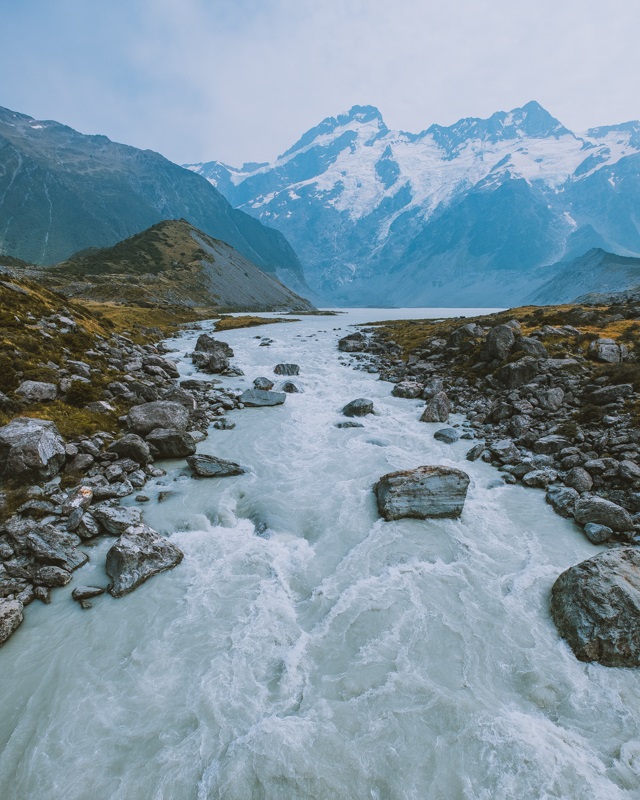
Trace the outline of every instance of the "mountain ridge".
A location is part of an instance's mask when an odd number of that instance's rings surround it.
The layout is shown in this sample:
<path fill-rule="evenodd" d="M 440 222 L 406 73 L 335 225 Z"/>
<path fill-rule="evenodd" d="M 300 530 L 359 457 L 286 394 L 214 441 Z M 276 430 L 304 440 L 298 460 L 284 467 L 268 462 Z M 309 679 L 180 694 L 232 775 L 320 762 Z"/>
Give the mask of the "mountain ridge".
<path fill-rule="evenodd" d="M 389 130 L 374 106 L 354 106 L 351 111 L 323 120 L 274 161 L 236 169 L 217 161 L 184 165 L 215 184 L 232 204 L 284 232 L 304 261 L 308 282 L 314 290 L 338 303 L 369 304 L 392 299 L 399 305 L 457 305 L 460 291 L 472 298 L 474 284 L 478 302 L 496 305 L 521 301 L 537 287 L 533 275 L 539 268 L 580 256 L 595 246 L 632 256 L 640 254 L 640 231 L 635 221 L 635 208 L 640 212 L 640 123 L 634 121 L 591 129 L 582 135 L 572 132 L 534 100 L 519 108 L 496 113 L 485 119 L 468 117 L 448 126 L 432 125 L 418 134 Z"/>

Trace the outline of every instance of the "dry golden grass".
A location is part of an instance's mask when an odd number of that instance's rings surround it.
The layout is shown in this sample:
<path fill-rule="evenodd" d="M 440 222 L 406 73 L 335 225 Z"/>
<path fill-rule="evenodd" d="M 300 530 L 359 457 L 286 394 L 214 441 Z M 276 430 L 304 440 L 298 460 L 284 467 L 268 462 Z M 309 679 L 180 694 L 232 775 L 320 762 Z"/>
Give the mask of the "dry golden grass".
<path fill-rule="evenodd" d="M 267 318 L 249 315 L 241 316 L 222 316 L 215 324 L 215 331 L 224 331 L 284 322 L 296 322 L 300 320 L 289 318 Z"/>

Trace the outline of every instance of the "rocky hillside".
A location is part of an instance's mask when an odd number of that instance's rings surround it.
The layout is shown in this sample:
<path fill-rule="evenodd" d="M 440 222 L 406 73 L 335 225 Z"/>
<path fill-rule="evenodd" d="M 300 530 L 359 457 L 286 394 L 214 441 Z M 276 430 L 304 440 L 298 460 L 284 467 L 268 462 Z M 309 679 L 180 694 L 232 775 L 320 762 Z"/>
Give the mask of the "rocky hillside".
<path fill-rule="evenodd" d="M 87 136 L 55 121 L 37 121 L 27 116 L 0 107 L 0 252 L 39 264 L 54 264 L 85 248 L 110 246 L 165 219 L 183 218 L 212 237 L 226 242 L 263 270 L 304 290 L 305 284 L 300 262 L 283 235 L 241 211 L 235 210 L 210 183 L 153 152 L 115 143 L 104 136 Z"/>
<path fill-rule="evenodd" d="M 82 251 L 66 261 L 40 273 L 48 285 L 67 296 L 102 301 L 137 304 L 233 310 L 287 310 L 306 311 L 314 309 L 312 305 L 292 292 L 275 277 L 259 269 L 228 244 L 210 237 L 182 219 L 162 222 L 110 248 Z"/>
<path fill-rule="evenodd" d="M 311 288 L 338 302 L 349 304 L 470 307 L 515 305 L 552 277 L 550 271 L 539 273 L 539 267 L 570 261 L 595 247 L 629 256 L 640 255 L 640 235 L 636 221 L 640 192 L 640 122 L 630 122 L 574 134 L 535 101 L 507 112 L 497 112 L 487 119 L 465 118 L 450 126 L 433 125 L 418 134 L 389 130 L 377 108 L 356 106 L 347 113 L 324 120 L 273 162 L 232 167 L 215 161 L 187 166 L 210 180 L 233 204 L 283 232 L 303 259 Z M 563 299 L 549 291 L 545 303 Z"/>

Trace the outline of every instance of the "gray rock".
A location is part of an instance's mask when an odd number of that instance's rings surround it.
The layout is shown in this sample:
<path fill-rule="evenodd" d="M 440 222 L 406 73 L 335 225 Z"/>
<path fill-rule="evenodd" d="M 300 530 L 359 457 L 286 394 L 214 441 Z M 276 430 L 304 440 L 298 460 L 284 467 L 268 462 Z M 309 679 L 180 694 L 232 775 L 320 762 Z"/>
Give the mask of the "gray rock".
<path fill-rule="evenodd" d="M 586 397 L 587 402 L 591 404 L 601 406 L 609 404 L 628 397 L 633 394 L 633 388 L 631 384 L 617 384 L 619 385 L 607 386 L 595 390 L 589 393 Z"/>
<path fill-rule="evenodd" d="M 466 460 L 473 462 L 477 460 L 482 454 L 486 448 L 484 443 L 480 443 L 475 445 L 467 452 L 466 456 Z"/>
<path fill-rule="evenodd" d="M 345 405 L 342 410 L 342 414 L 348 417 L 360 417 L 365 416 L 374 412 L 374 406 L 373 401 L 365 398 L 358 398 Z"/>
<path fill-rule="evenodd" d="M 552 411 L 557 411 L 562 405 L 564 398 L 564 391 L 559 387 L 555 387 L 550 389 L 538 392 L 536 396 L 539 401 L 541 408 Z"/>
<path fill-rule="evenodd" d="M 23 604 L 17 600 L 0 600 L 0 646 L 7 640 L 23 621 Z"/>
<path fill-rule="evenodd" d="M 93 500 L 93 489 L 89 486 L 82 485 L 69 492 L 62 505 L 62 511 L 63 515 L 69 515 L 76 510 L 82 510 L 88 508 Z"/>
<path fill-rule="evenodd" d="M 101 535 L 101 530 L 96 521 L 90 513 L 85 513 L 79 521 L 75 531 L 81 539 L 85 540 L 94 538 L 97 536 Z"/>
<path fill-rule="evenodd" d="M 205 333 L 203 333 L 198 338 L 194 349 L 198 352 L 213 353 L 219 352 L 229 358 L 234 357 L 234 352 L 230 346 L 225 342 L 216 339 Z"/>
<path fill-rule="evenodd" d="M 439 393 L 443 391 L 443 382 L 442 378 L 436 377 L 432 377 L 424 384 L 421 395 L 424 400 L 429 400 Z"/>
<path fill-rule="evenodd" d="M 85 409 L 94 413 L 107 414 L 115 412 L 115 407 L 105 401 L 99 400 L 101 401 L 95 401 L 90 403 L 85 406 Z"/>
<path fill-rule="evenodd" d="M 101 503 L 93 506 L 91 510 L 91 515 L 108 534 L 115 536 L 119 536 L 125 532 L 127 528 L 133 525 L 137 525 L 141 523 L 141 512 L 138 508 L 130 507 L 113 506 L 105 503 Z"/>
<path fill-rule="evenodd" d="M 515 337 L 513 329 L 507 325 L 497 325 L 491 329 L 487 335 L 484 348 L 489 360 L 494 359 L 504 360 L 508 357 L 515 342 Z"/>
<path fill-rule="evenodd" d="M 584 527 L 584 533 L 591 542 L 598 545 L 606 542 L 610 540 L 614 534 L 613 530 L 607 526 L 595 523 L 587 523 Z"/>
<path fill-rule="evenodd" d="M 106 592 L 106 588 L 100 587 L 80 585 L 74 588 L 71 595 L 73 600 L 79 602 L 99 596 Z"/>
<path fill-rule="evenodd" d="M 511 463 L 518 460 L 520 456 L 519 450 L 511 439 L 503 439 L 490 444 L 490 452 L 500 460 L 504 464 Z"/>
<path fill-rule="evenodd" d="M 17 418 L 0 428 L 0 478 L 10 478 L 25 481 L 35 481 L 48 480 L 56 475 L 65 462 L 66 454 L 64 443 L 54 423 L 50 421 L 31 418 Z"/>
<path fill-rule="evenodd" d="M 523 337 L 518 340 L 516 348 L 518 351 L 536 358 L 548 358 L 548 353 L 546 347 L 537 338 L 531 337 Z"/>
<path fill-rule="evenodd" d="M 159 428 L 152 431 L 147 435 L 146 440 L 154 449 L 160 458 L 182 458 L 196 453 L 196 444 L 190 434 L 186 431 L 173 428 Z"/>
<path fill-rule="evenodd" d="M 590 474 L 583 467 L 576 466 L 569 471 L 564 480 L 565 484 L 570 487 L 581 493 L 590 491 L 593 485 L 593 480 Z"/>
<path fill-rule="evenodd" d="M 338 345 L 338 349 L 344 352 L 357 352 L 365 349 L 366 342 L 366 338 L 360 331 L 346 336 L 339 340 Z"/>
<path fill-rule="evenodd" d="M 447 347 L 459 347 L 466 342 L 471 340 L 480 338 L 484 336 L 484 331 L 481 326 L 480 326 L 475 323 L 468 323 L 453 331 L 447 341 Z"/>
<path fill-rule="evenodd" d="M 590 344 L 588 352 L 592 357 L 601 362 L 608 363 L 619 363 L 626 355 L 626 347 L 618 345 L 613 339 L 605 338 L 600 338 Z"/>
<path fill-rule="evenodd" d="M 439 422 L 443 423 L 448 421 L 449 415 L 451 412 L 451 405 L 448 397 L 444 391 L 439 391 L 430 398 L 420 418 L 421 422 Z"/>
<path fill-rule="evenodd" d="M 587 662 L 597 662 L 610 667 L 640 667 L 640 549 L 625 546 L 601 553 L 568 569 L 560 575 L 554 584 L 551 595 L 551 613 L 559 633 L 567 642 L 579 660 Z"/>
<path fill-rule="evenodd" d="M 278 375 L 294 376 L 299 375 L 300 368 L 297 364 L 281 363 L 276 365 L 274 369 L 274 373 Z"/>
<path fill-rule="evenodd" d="M 422 394 L 423 390 L 421 385 L 417 382 L 403 381 L 394 386 L 391 393 L 394 396 L 402 398 L 411 399 L 419 398 Z"/>
<path fill-rule="evenodd" d="M 115 543 L 107 553 L 106 562 L 106 571 L 112 582 L 109 588 L 110 595 L 120 597 L 132 591 L 142 583 L 158 573 L 178 565 L 183 557 L 182 551 L 164 537 L 145 525 L 130 527 Z"/>
<path fill-rule="evenodd" d="M 554 470 L 550 468 L 542 468 L 544 469 L 533 470 L 527 473 L 523 476 L 522 481 L 526 486 L 537 488 L 545 488 L 550 484 L 555 482 L 558 477 L 558 473 Z"/>
<path fill-rule="evenodd" d="M 516 438 L 521 437 L 530 427 L 533 419 L 527 415 L 514 415 L 509 421 L 508 425 L 509 433 Z"/>
<path fill-rule="evenodd" d="M 633 521 L 629 513 L 622 507 L 597 495 L 583 495 L 576 504 L 575 517 L 577 522 L 582 525 L 592 522 L 610 527 L 614 531 L 623 533 L 633 531 Z"/>
<path fill-rule="evenodd" d="M 16 392 L 21 398 L 27 402 L 32 403 L 52 401 L 56 399 L 58 392 L 56 384 L 37 381 L 27 380 L 22 382 L 16 390 Z"/>
<path fill-rule="evenodd" d="M 561 450 L 571 445 L 571 442 L 565 437 L 556 434 L 552 434 L 540 438 L 535 441 L 533 447 L 535 453 L 548 455 L 557 453 Z"/>
<path fill-rule="evenodd" d="M 518 388 L 528 383 L 534 379 L 538 373 L 539 368 L 537 360 L 529 357 L 525 357 L 517 361 L 506 364 L 499 369 L 496 373 L 498 380 L 506 387 L 510 389 Z"/>
<path fill-rule="evenodd" d="M 194 352 L 192 355 L 192 360 L 195 366 L 202 370 L 212 374 L 219 374 L 229 370 L 230 364 L 226 355 L 222 351 L 212 353 L 204 352 Z"/>
<path fill-rule="evenodd" d="M 169 401 L 154 401 L 132 407 L 127 416 L 127 425 L 130 430 L 143 436 L 158 428 L 167 429 L 176 429 L 180 431 L 186 431 L 189 421 L 189 414 L 182 404 Z"/>
<path fill-rule="evenodd" d="M 459 517 L 462 511 L 470 480 L 467 474 L 457 469 L 439 466 L 423 466 L 416 469 L 391 473 L 382 477 L 374 486 L 379 513 L 387 520 L 393 520 L 408 517 L 423 519 L 430 518 L 452 518 Z"/>
<path fill-rule="evenodd" d="M 253 382 L 254 388 L 262 390 L 268 391 L 272 389 L 274 385 L 273 381 L 266 377 L 257 377 Z"/>
<path fill-rule="evenodd" d="M 283 404 L 287 398 L 285 392 L 276 392 L 257 389 L 248 389 L 243 392 L 238 400 L 246 406 L 253 407 L 273 406 Z"/>
<path fill-rule="evenodd" d="M 57 566 L 46 566 L 38 567 L 33 574 L 33 581 L 34 585 L 39 585 L 47 587 L 60 587 L 68 584 L 73 577 L 69 571 Z"/>
<path fill-rule="evenodd" d="M 108 452 L 113 452 L 122 458 L 129 458 L 141 465 L 147 465 L 152 459 L 148 444 L 137 434 L 130 433 L 111 443 L 108 448 Z"/>
<path fill-rule="evenodd" d="M 350 420 L 347 421 L 342 421 L 335 423 L 335 427 L 340 429 L 353 428 L 362 428 L 365 426 L 361 423 Z"/>
<path fill-rule="evenodd" d="M 440 429 L 434 433 L 434 438 L 437 440 L 447 444 L 451 444 L 456 442 L 460 439 L 460 435 L 456 429 L 452 428 L 444 428 Z"/>
<path fill-rule="evenodd" d="M 546 502 L 551 505 L 556 513 L 565 518 L 570 518 L 574 516 L 575 509 L 575 505 L 579 497 L 578 492 L 574 489 L 567 487 L 558 485 L 549 487 L 546 494 Z"/>
<path fill-rule="evenodd" d="M 291 381 L 284 381 L 281 386 L 282 391 L 288 394 L 300 393 L 300 389 Z"/>
<path fill-rule="evenodd" d="M 640 480 L 640 467 L 631 460 L 622 460 L 619 465 L 619 474 L 621 478 L 632 483 Z"/>
<path fill-rule="evenodd" d="M 239 475 L 245 473 L 244 469 L 236 463 L 231 461 L 204 454 L 190 455 L 186 461 L 196 474 L 201 477 L 222 477 Z"/>

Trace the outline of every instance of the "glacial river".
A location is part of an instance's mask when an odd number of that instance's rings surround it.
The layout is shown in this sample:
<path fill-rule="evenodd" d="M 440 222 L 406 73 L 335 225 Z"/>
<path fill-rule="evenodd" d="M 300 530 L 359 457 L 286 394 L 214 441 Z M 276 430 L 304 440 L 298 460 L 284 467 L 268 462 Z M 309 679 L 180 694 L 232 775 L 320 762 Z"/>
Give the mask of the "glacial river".
<path fill-rule="evenodd" d="M 549 614 L 549 589 L 561 570 L 598 552 L 572 523 L 553 514 L 540 490 L 495 485 L 498 473 L 487 464 L 465 462 L 469 440 L 446 446 L 432 439 L 437 426 L 418 422 L 422 402 L 391 397 L 391 384 L 341 364 L 336 343 L 356 321 L 453 313 L 415 309 L 405 312 L 367 309 L 333 317 L 304 317 L 300 322 L 220 334 L 230 344 L 246 377 L 226 379 L 226 385 L 243 389 L 282 361 L 299 363 L 302 393 L 288 396 L 284 406 L 232 412 L 235 430 L 213 431 L 198 450 L 241 462 L 250 472 L 234 478 L 192 480 L 183 462 L 166 462 L 169 474 L 146 488 L 145 521 L 170 536 L 186 555 L 182 564 L 121 599 L 98 597 L 88 612 L 69 599 L 74 584 L 107 582 L 101 564 L 111 539 L 86 548 L 93 558 L 64 590 L 55 590 L 52 608 L 32 603 L 22 626 L 0 652 L 0 799 L 5 800 L 533 800 L 632 800 L 640 797 L 640 671 L 581 664 L 558 637 Z M 377 517 L 371 486 L 384 473 L 431 463 L 459 466 L 472 476 L 469 494 L 461 520 L 384 522 Z M 377 415 L 364 418 L 364 428 L 337 429 L 341 406 L 358 396 L 374 399 Z M 189 353 L 197 335 L 191 331 L 170 344 Z M 273 337 L 272 347 L 259 347 L 258 335 Z M 185 375 L 193 373 L 188 359 L 182 366 Z"/>

